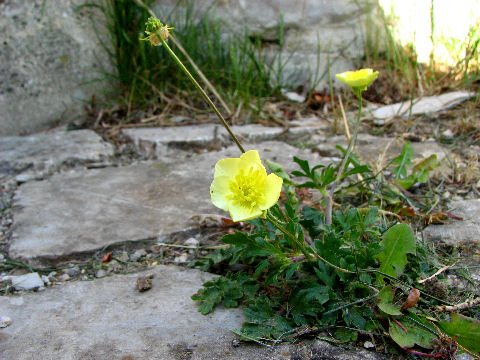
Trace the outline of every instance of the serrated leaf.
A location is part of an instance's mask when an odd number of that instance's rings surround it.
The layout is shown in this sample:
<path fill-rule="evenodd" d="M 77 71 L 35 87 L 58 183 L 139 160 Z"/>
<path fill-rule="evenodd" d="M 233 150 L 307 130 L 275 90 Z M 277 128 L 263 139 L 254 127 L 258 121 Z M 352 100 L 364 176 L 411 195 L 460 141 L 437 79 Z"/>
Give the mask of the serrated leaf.
<path fill-rule="evenodd" d="M 401 318 L 397 320 L 403 327 L 403 328 L 394 321 L 390 320 L 389 323 L 389 333 L 391 337 L 397 344 L 403 348 L 411 348 L 416 344 L 424 348 L 430 349 L 434 346 L 434 341 L 437 337 L 436 335 L 417 324 L 411 321 L 406 318 Z"/>
<path fill-rule="evenodd" d="M 462 346 L 466 348 L 474 353 L 478 355 L 480 354 L 480 321 L 460 314 L 452 313 L 450 322 L 439 322 L 439 325 L 441 328 L 448 336 L 456 338 L 457 342 Z"/>
<path fill-rule="evenodd" d="M 407 263 L 407 253 L 415 253 L 415 241 L 413 233 L 410 227 L 405 223 L 395 225 L 389 229 L 383 234 L 381 244 L 384 250 L 379 254 L 377 256 L 380 261 L 380 266 L 379 271 L 391 276 L 396 277 L 403 273 L 404 268 Z M 383 281 L 383 276 L 378 274 L 377 278 L 380 282 Z"/>
<path fill-rule="evenodd" d="M 377 297 L 379 300 L 378 304 L 377 304 L 380 310 L 387 314 L 392 315 L 402 315 L 401 311 L 400 310 L 400 306 L 393 304 L 394 295 L 394 291 L 390 285 L 387 286 L 386 286 L 378 293 Z"/>

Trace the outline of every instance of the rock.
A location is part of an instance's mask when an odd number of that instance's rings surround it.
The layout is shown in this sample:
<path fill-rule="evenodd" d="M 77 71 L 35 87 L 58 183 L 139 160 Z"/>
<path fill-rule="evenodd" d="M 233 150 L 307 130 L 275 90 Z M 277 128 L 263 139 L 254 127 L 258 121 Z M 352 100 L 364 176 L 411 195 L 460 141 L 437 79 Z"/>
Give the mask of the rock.
<path fill-rule="evenodd" d="M 200 243 L 199 240 L 198 240 L 194 238 L 191 238 L 187 239 L 184 243 L 185 245 L 194 247 L 198 247 L 199 243 Z"/>
<path fill-rule="evenodd" d="M 99 270 L 95 273 L 95 277 L 100 278 L 102 278 L 106 276 L 107 274 L 107 272 L 105 270 L 101 269 Z"/>
<path fill-rule="evenodd" d="M 11 325 L 13 321 L 10 317 L 6 316 L 0 316 L 0 328 L 5 328 Z"/>
<path fill-rule="evenodd" d="M 125 262 L 127 262 L 131 259 L 130 258 L 127 252 L 123 252 L 119 255 L 115 257 L 119 259 L 118 260 Z"/>
<path fill-rule="evenodd" d="M 57 281 L 64 282 L 69 281 L 71 278 L 69 274 L 67 273 L 65 273 L 57 277 Z"/>
<path fill-rule="evenodd" d="M 188 262 L 188 255 L 185 253 L 183 253 L 178 256 L 174 258 L 174 263 L 178 264 L 182 264 Z"/>
<path fill-rule="evenodd" d="M 398 116 L 407 117 L 413 115 L 433 113 L 449 109 L 475 96 L 475 92 L 457 91 L 435 96 L 425 97 L 413 100 L 413 106 L 411 101 L 378 107 L 371 112 L 373 116 L 379 119 L 386 119 Z"/>
<path fill-rule="evenodd" d="M 143 292 L 151 289 L 152 287 L 152 279 L 154 278 L 154 274 L 148 274 L 150 275 L 143 276 L 139 276 L 137 279 L 136 284 L 136 288 L 139 292 Z"/>
<path fill-rule="evenodd" d="M 131 256 L 130 254 L 130 261 L 134 262 L 138 261 L 141 257 L 143 257 L 147 255 L 147 253 L 145 249 L 138 249 L 140 250 L 136 250 Z"/>
<path fill-rule="evenodd" d="M 80 9 L 83 0 L 61 1 L 56 2 L 32 1 L 0 1 L 0 33 L 2 33 L 2 47 L 0 51 L 0 76 L 2 80 L 0 87 L 0 136 L 26 134 L 52 127 L 60 122 L 66 123 L 84 115 L 85 102 L 91 100 L 93 94 L 102 96 L 102 84 L 96 81 L 88 84 L 90 80 L 102 78 L 100 74 L 101 69 L 111 72 L 112 66 L 106 59 L 105 51 L 98 39 L 89 17 L 93 17 L 94 21 L 104 21 L 100 11 L 93 7 Z"/>
<path fill-rule="evenodd" d="M 293 102 L 303 103 L 306 99 L 306 96 L 299 94 L 295 92 L 283 92 L 282 94 L 289 100 Z"/>
<path fill-rule="evenodd" d="M 61 271 L 65 274 L 67 274 L 71 277 L 74 277 L 78 275 L 80 272 L 80 270 L 78 266 L 73 266 L 75 267 L 66 268 L 68 269 L 64 269 Z"/>
<path fill-rule="evenodd" d="M 162 265 L 158 265 L 154 269 L 137 274 L 117 275 L 93 281 L 67 283 L 60 288 L 49 288 L 38 294 L 24 294 L 20 305 L 17 298 L 0 297 L 0 308 L 16 321 L 13 325 L 2 330 L 2 358 L 12 360 L 33 359 L 49 359 L 59 355 L 66 359 L 92 359 L 113 360 L 122 359 L 149 360 L 159 359 L 166 360 L 183 359 L 186 352 L 191 360 L 228 360 L 274 359 L 279 360 L 304 359 L 300 354 L 310 354 L 309 359 L 320 358 L 359 360 L 377 360 L 382 358 L 363 349 L 347 350 L 322 342 L 303 342 L 299 345 L 283 344 L 270 348 L 263 346 L 238 342 L 238 338 L 231 330 L 240 328 L 244 319 L 241 308 L 227 309 L 221 306 L 205 316 L 198 313 L 198 306 L 190 298 L 204 282 L 214 279 L 214 275 L 194 270 Z M 153 274 L 152 287 L 148 292 L 140 292 L 132 286 L 138 276 L 148 276 Z"/>
<path fill-rule="evenodd" d="M 376 164 L 383 156 L 383 164 L 386 164 L 392 159 L 400 154 L 405 141 L 398 138 L 385 138 L 364 134 L 358 134 L 355 152 L 359 157 L 368 164 Z M 332 136 L 330 137 L 316 137 L 316 143 L 314 148 L 320 155 L 330 157 L 340 157 L 342 153 L 335 146 L 342 146 L 345 150 L 348 145 L 345 136 Z M 428 157 L 435 154 L 439 163 L 450 152 L 432 140 L 422 142 L 411 142 L 414 149 L 414 161 Z"/>
<path fill-rule="evenodd" d="M 63 129 L 56 129 L 56 130 L 23 137 L 0 137 L 0 180 L 7 177 L 23 171 L 27 169 L 34 169 L 23 175 L 17 175 L 17 181 L 21 183 L 36 179 L 44 174 L 49 174 L 55 171 L 62 165 L 68 163 L 75 163 L 86 164 L 101 161 L 113 156 L 113 146 L 105 141 L 93 131 L 89 130 L 67 131 Z"/>
<path fill-rule="evenodd" d="M 442 133 L 442 138 L 447 139 L 445 140 L 450 140 L 454 138 L 454 134 L 452 130 L 450 129 L 448 129 L 443 132 Z"/>
<path fill-rule="evenodd" d="M 42 275 L 41 278 L 45 285 L 46 286 L 50 286 L 51 284 L 51 282 L 48 276 L 44 275 Z"/>
<path fill-rule="evenodd" d="M 44 288 L 44 284 L 38 273 L 34 272 L 36 273 L 31 273 L 23 275 L 17 276 L 11 276 L 12 286 L 17 290 L 39 290 Z"/>
<path fill-rule="evenodd" d="M 140 152 L 151 158 L 168 156 L 172 156 L 178 153 L 178 148 L 188 148 L 188 146 L 197 146 L 206 147 L 207 145 L 215 143 L 224 146 L 231 145 L 233 142 L 223 126 L 215 124 L 207 124 L 205 125 L 195 125 L 174 127 L 158 128 L 141 128 L 123 129 L 122 132 L 132 140 Z M 256 124 L 243 125 L 239 126 L 231 126 L 232 130 L 242 144 L 248 143 L 255 144 L 275 139 L 286 140 L 291 142 L 302 140 L 311 136 L 316 132 L 326 128 L 326 123 L 321 121 L 313 121 L 311 119 L 301 119 L 296 122 L 291 122 L 292 127 L 286 130 L 280 127 L 268 127 Z"/>
<path fill-rule="evenodd" d="M 92 253 L 108 245 L 124 241 L 137 241 L 162 236 L 167 237 L 188 227 L 188 219 L 197 214 L 226 214 L 212 205 L 210 201 L 209 190 L 215 164 L 219 159 L 227 157 L 237 157 L 241 154 L 236 147 L 232 146 L 221 151 L 198 154 L 166 164 L 162 162 L 148 162 L 121 167 L 84 170 L 73 170 L 66 173 L 61 173 L 39 182 L 28 182 L 18 188 L 15 194 L 15 205 L 12 210 L 15 221 L 15 225 L 9 251 L 10 256 L 28 261 L 36 260 L 38 265 L 49 264 L 49 259 Z M 265 142 L 261 144 L 248 145 L 246 149 L 258 149 L 263 159 L 268 159 L 284 165 L 287 172 L 297 168 L 292 159 L 294 155 L 311 161 L 312 165 L 328 163 L 329 159 L 323 158 L 306 150 L 301 150 L 279 142 Z"/>
<path fill-rule="evenodd" d="M 423 234 L 425 239 L 436 242 L 443 245 L 455 247 L 459 247 L 472 245 L 476 247 L 480 245 L 479 235 L 480 231 L 480 199 L 476 199 L 474 200 L 464 200 L 451 202 L 449 206 L 450 212 L 456 216 L 463 218 L 463 221 L 451 220 L 446 224 L 440 225 L 431 225 L 424 229 Z"/>

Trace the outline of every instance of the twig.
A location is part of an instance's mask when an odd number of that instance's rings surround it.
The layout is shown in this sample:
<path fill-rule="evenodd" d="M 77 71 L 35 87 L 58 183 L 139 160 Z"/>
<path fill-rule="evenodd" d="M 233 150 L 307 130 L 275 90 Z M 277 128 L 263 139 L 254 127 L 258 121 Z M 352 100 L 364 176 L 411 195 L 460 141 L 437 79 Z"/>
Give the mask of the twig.
<path fill-rule="evenodd" d="M 344 124 L 347 141 L 350 141 L 351 137 L 348 124 L 346 115 L 343 104 L 341 95 L 339 93 L 339 101 L 340 109 L 341 111 Z"/>
<path fill-rule="evenodd" d="M 428 281 L 432 279 L 455 265 L 457 264 L 455 262 L 454 264 L 446 266 L 440 269 L 436 272 L 430 276 L 424 279 L 416 281 L 420 284 L 424 284 L 423 283 Z"/>
<path fill-rule="evenodd" d="M 439 311 L 451 312 L 465 310 L 473 307 L 480 304 L 480 297 L 477 297 L 477 298 L 465 301 L 464 303 L 459 304 L 451 306 L 445 305 L 440 305 L 435 308 Z"/>

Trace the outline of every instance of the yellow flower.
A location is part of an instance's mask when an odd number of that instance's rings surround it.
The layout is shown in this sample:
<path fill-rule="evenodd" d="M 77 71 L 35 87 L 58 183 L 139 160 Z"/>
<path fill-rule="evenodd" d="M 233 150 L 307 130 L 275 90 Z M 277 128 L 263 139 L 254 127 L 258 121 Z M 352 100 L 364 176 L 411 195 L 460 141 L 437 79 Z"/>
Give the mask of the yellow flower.
<path fill-rule="evenodd" d="M 162 44 L 160 38 L 166 41 L 170 35 L 169 30 L 174 29 L 173 27 L 170 27 L 166 24 L 161 23 L 159 19 L 152 17 L 150 17 L 146 23 L 146 28 L 145 32 L 148 36 L 142 40 L 150 41 L 151 45 L 156 46 L 161 46 Z"/>
<path fill-rule="evenodd" d="M 278 202 L 282 185 L 282 179 L 274 174 L 267 175 L 265 167 L 262 165 L 258 151 L 254 150 L 250 150 L 240 156 L 240 158 L 228 158 L 219 160 L 215 166 L 214 179 L 210 188 L 211 200 L 214 205 L 219 208 L 229 212 L 234 222 L 249 220 L 261 216 L 267 210 Z"/>
<path fill-rule="evenodd" d="M 336 74 L 337 79 L 350 86 L 354 89 L 359 89 L 357 90 L 363 91 L 376 79 L 378 75 L 378 71 L 374 71 L 368 68 L 367 69 L 363 69 L 356 71 L 348 71 L 340 74 Z"/>

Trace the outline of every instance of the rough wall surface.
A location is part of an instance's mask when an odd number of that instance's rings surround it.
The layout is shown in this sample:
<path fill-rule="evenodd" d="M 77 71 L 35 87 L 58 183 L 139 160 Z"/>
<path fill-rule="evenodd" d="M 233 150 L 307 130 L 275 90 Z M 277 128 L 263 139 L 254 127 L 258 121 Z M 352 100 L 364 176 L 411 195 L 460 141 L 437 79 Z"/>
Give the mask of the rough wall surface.
<path fill-rule="evenodd" d="M 28 134 L 60 124 L 64 124 L 75 120 L 83 115 L 83 106 L 93 95 L 102 96 L 102 84 L 90 82 L 101 77 L 100 67 L 112 68 L 107 59 L 90 20 L 92 8 L 78 8 L 87 1 L 81 0 L 63 0 L 55 1 L 33 0 L 0 0 L 0 31 L 3 35 L 0 52 L 0 136 Z M 235 0 L 217 0 L 212 8 L 212 1 L 194 0 L 195 6 L 200 13 L 209 9 L 227 25 L 227 31 L 243 33 L 247 25 L 250 34 L 260 36 L 265 42 L 267 50 L 273 57 L 278 49 L 278 25 L 282 15 L 284 27 L 284 49 L 282 54 L 283 84 L 326 87 L 328 79 L 328 63 L 332 74 L 354 67 L 352 60 L 362 54 L 361 25 L 365 8 L 360 8 L 351 0 L 263 0 L 259 1 Z M 164 17 L 176 6 L 177 0 L 157 0 L 152 6 L 159 17 L 167 21 L 173 21 Z M 99 12 L 95 15 L 95 25 L 102 29 L 106 21 Z M 96 0 L 94 4 L 101 4 L 104 0 Z"/>
<path fill-rule="evenodd" d="M 328 64 L 331 75 L 352 68 L 356 58 L 363 55 L 362 32 L 365 12 L 373 10 L 372 4 L 368 5 L 368 0 L 360 5 L 351 0 L 263 0 L 259 1 L 237 0 L 193 0 L 196 14 L 201 14 L 208 10 L 222 20 L 228 29 L 238 34 L 243 34 L 246 28 L 252 36 L 258 36 L 267 43 L 274 44 L 279 42 L 278 25 L 283 20 L 284 42 L 282 57 L 282 63 L 284 76 L 283 82 L 289 84 L 293 87 L 299 85 L 307 85 L 322 88 L 328 86 Z M 174 10 L 177 0 L 157 0 L 153 5 L 156 15 L 168 23 L 174 23 L 176 10 Z M 273 45 L 271 53 L 276 53 L 277 48 Z"/>
<path fill-rule="evenodd" d="M 99 60 L 105 57 L 89 18 L 92 9 L 77 9 L 79 5 L 84 4 L 85 0 L 62 0 L 54 1 L 32 0 L 8 0 L 0 2 L 0 31 L 2 38 L 0 49 L 0 135 L 19 135 L 30 133 L 73 120 L 82 114 L 83 102 L 89 100 L 94 93 L 101 95 L 101 86 L 97 83 L 84 85 L 99 76 Z"/>

